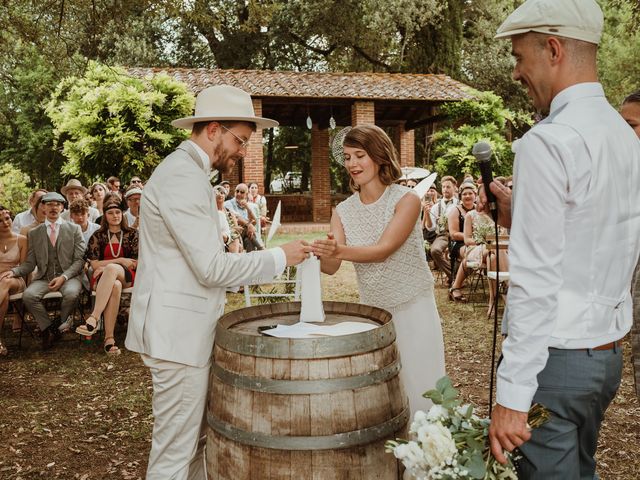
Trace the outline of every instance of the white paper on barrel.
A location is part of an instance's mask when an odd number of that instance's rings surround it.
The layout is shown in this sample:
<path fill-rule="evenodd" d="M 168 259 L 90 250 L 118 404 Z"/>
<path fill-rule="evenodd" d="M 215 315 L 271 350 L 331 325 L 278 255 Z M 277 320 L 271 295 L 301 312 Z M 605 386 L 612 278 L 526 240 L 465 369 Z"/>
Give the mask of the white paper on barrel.
<path fill-rule="evenodd" d="M 320 260 L 316 256 L 312 255 L 297 266 L 297 280 L 300 284 L 301 304 L 300 322 L 324 322 L 325 316 L 322 299 Z"/>
<path fill-rule="evenodd" d="M 339 336 L 363 332 L 377 328 L 377 325 L 363 322 L 343 322 L 332 325 L 318 325 L 306 322 L 301 322 L 291 325 L 279 325 L 275 328 L 263 331 L 262 333 L 270 336 L 282 338 L 315 338 L 323 336 Z"/>

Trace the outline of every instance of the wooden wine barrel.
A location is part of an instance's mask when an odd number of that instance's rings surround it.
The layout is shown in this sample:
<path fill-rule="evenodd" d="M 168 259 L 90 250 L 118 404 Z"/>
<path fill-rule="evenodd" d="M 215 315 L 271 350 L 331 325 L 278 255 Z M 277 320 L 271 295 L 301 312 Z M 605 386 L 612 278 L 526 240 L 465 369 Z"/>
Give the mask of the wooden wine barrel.
<path fill-rule="evenodd" d="M 293 324 L 299 320 L 300 302 L 267 304 L 238 310 L 221 317 L 217 325 L 212 369 L 210 376 L 207 418 L 208 424 L 206 458 L 209 480 L 338 479 L 363 480 L 400 478 L 398 463 L 392 454 L 385 452 L 384 442 L 402 435 L 409 418 L 408 402 L 398 376 L 400 360 L 395 341 L 395 332 L 390 313 L 381 309 L 359 304 L 336 302 L 323 302 L 327 324 L 348 321 L 369 322 L 379 327 L 365 332 L 337 337 L 322 337 L 311 339 L 284 339 L 260 335 L 257 327 L 279 324 Z"/>

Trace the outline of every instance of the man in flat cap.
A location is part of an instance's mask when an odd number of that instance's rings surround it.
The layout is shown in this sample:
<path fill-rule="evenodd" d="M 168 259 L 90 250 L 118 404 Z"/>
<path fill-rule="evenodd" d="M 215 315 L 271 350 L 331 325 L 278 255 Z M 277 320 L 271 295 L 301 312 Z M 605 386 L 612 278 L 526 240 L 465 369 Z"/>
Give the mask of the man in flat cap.
<path fill-rule="evenodd" d="M 294 241 L 277 248 L 244 254 L 225 253 L 214 192 L 209 180 L 213 168 L 224 174 L 230 174 L 235 163 L 245 157 L 252 131 L 278 125 L 275 121 L 255 116 L 251 97 L 245 92 L 232 86 L 222 85 L 205 89 L 197 96 L 194 116 L 173 121 L 172 126 L 191 129 L 191 136 L 159 164 L 145 186 L 139 213 L 139 259 L 134 292 L 132 297 L 126 347 L 140 353 L 152 376 L 154 426 L 147 473 L 147 480 L 206 479 L 201 439 L 203 431 L 210 361 L 216 324 L 224 309 L 226 287 L 270 281 L 288 266 L 300 263 L 311 249 L 300 241 Z"/>
<path fill-rule="evenodd" d="M 1 275 L 26 278 L 37 266 L 37 273 L 23 294 L 23 302 L 27 309 L 34 317 L 42 333 L 42 344 L 43 350 L 49 349 L 58 338 L 61 331 L 52 324 L 42 299 L 47 293 L 59 291 L 62 295 L 60 314 L 62 321 L 60 330 L 69 329 L 72 322 L 70 316 L 74 309 L 82 287 L 79 275 L 84 264 L 85 245 L 79 225 L 63 221 L 60 217 L 65 201 L 63 196 L 55 192 L 49 192 L 42 197 L 41 203 L 45 205 L 46 218 L 44 223 L 28 232 L 28 253 L 25 262 Z"/>
<path fill-rule="evenodd" d="M 498 30 L 497 38 L 510 38 L 516 63 L 512 77 L 526 87 L 536 109 L 547 117 L 516 142 L 512 206 L 507 189 L 493 181 L 491 188 L 499 197 L 500 223 L 511 228 L 509 260 L 511 277 L 504 322 L 507 336 L 503 344 L 503 359 L 497 371 L 497 405 L 493 411 L 490 435 L 492 452 L 501 463 L 505 461 L 503 451 L 520 447 L 523 457 L 520 463 L 520 479 L 597 479 L 595 457 L 600 424 L 619 387 L 622 369 L 622 339 L 630 329 L 632 304 L 628 290 L 640 250 L 640 204 L 635 200 L 640 178 L 640 144 L 632 130 L 609 104 L 597 79 L 596 54 L 603 23 L 602 12 L 594 0 L 528 0 L 509 16 Z M 526 414 L 532 403 L 541 403 L 551 411 L 551 421 L 529 433 Z"/>

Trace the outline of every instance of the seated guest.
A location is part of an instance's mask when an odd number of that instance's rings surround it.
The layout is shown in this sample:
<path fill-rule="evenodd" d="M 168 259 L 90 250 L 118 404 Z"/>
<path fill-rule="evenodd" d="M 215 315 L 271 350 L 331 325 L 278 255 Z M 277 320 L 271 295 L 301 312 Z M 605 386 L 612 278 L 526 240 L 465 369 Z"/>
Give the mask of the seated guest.
<path fill-rule="evenodd" d="M 125 194 L 125 198 L 128 208 L 124 213 L 128 226 L 137 229 L 139 225 L 139 216 L 140 202 L 142 193 L 142 189 L 134 186 L 130 186 L 127 190 Z"/>
<path fill-rule="evenodd" d="M 90 187 L 90 192 L 94 202 L 94 206 L 98 211 L 101 216 L 103 212 L 102 208 L 104 199 L 107 193 L 107 187 L 101 183 L 95 183 Z M 96 218 L 95 222 L 98 223 Z"/>
<path fill-rule="evenodd" d="M 455 276 L 451 287 L 449 290 L 449 299 L 458 302 L 465 302 L 466 299 L 461 292 L 466 275 L 466 271 L 463 265 L 466 251 L 464 236 L 465 217 L 467 213 L 474 209 L 477 191 L 476 184 L 469 182 L 465 182 L 460 187 L 460 204 L 456 205 L 448 214 L 448 225 L 450 237 L 450 242 L 449 249 L 452 268 L 452 272 Z"/>
<path fill-rule="evenodd" d="M 471 261 L 479 266 L 485 265 L 489 271 L 496 271 L 496 262 L 495 253 L 488 250 L 486 246 L 488 241 L 495 238 L 495 223 L 491 217 L 485 213 L 481 213 L 474 209 L 467 213 L 464 224 L 464 240 L 466 248 L 466 255 L 460 268 L 468 268 L 468 265 Z M 488 317 L 493 311 L 493 307 L 495 303 L 495 295 L 497 291 L 497 286 L 495 280 L 489 280 L 489 304 Z M 505 249 L 498 248 L 500 272 L 508 271 L 508 257 Z M 507 230 L 499 226 L 498 229 L 498 235 L 505 235 Z M 504 185 L 505 179 L 496 178 L 495 181 L 499 181 Z"/>
<path fill-rule="evenodd" d="M 240 234 L 241 228 L 239 228 L 234 217 L 224 208 L 225 197 L 226 193 L 224 188 L 219 185 L 214 188 L 216 199 L 216 206 L 218 210 L 220 226 L 222 236 L 226 251 L 233 253 L 241 253 Z"/>
<path fill-rule="evenodd" d="M 12 221 L 11 212 L 0 204 L 0 277 L 5 272 L 17 266 L 25 260 L 27 255 L 27 242 L 24 236 L 17 234 L 12 231 Z M 11 278 L 8 277 L 0 279 L 0 356 L 6 356 L 8 352 L 6 347 L 3 343 L 2 336 L 4 321 L 8 308 L 10 295 L 21 292 L 25 289 L 25 282 L 23 278 Z M 16 316 L 14 319 L 13 328 L 14 332 L 21 328 L 20 319 Z"/>
<path fill-rule="evenodd" d="M 34 317 L 42 333 L 42 347 L 47 350 L 59 337 L 60 331 L 53 326 L 43 302 L 43 298 L 47 293 L 59 291 L 62 295 L 60 312 L 63 325 L 69 321 L 82 288 L 79 276 L 83 266 L 85 245 L 80 229 L 77 225 L 63 221 L 60 217 L 65 199 L 57 192 L 49 192 L 40 199 L 45 206 L 46 221 L 28 233 L 28 252 L 26 260 L 16 267 L 1 275 L 8 278 L 27 277 L 37 266 L 37 271 L 31 283 L 23 293 L 23 304 Z"/>
<path fill-rule="evenodd" d="M 620 112 L 622 117 L 623 117 L 635 132 L 638 137 L 640 137 L 640 89 L 625 98 L 622 104 Z"/>
<path fill-rule="evenodd" d="M 100 225 L 89 221 L 89 205 L 87 201 L 83 199 L 72 201 L 69 207 L 71 221 L 76 224 L 81 228 L 82 233 L 85 244 L 85 247 L 88 246 L 90 237 L 100 228 Z M 82 285 L 86 291 L 90 290 L 90 285 L 86 275 L 81 275 Z M 86 274 L 87 269 L 86 264 L 84 269 Z M 69 324 L 67 328 L 71 328 L 71 324 Z"/>
<path fill-rule="evenodd" d="M 257 220 L 250 207 L 249 209 L 247 198 L 248 196 L 248 188 L 246 184 L 241 183 L 236 186 L 234 199 L 225 201 L 224 205 L 229 211 L 235 215 L 239 225 L 243 227 L 242 238 L 244 249 L 248 252 L 256 250 L 261 250 L 265 249 L 257 235 L 257 231 L 255 225 Z"/>
<path fill-rule="evenodd" d="M 85 336 L 91 336 L 96 332 L 99 318 L 103 315 L 105 332 L 104 349 L 108 355 L 117 355 L 121 353 L 119 348 L 115 345 L 114 331 L 119 309 L 122 289 L 133 286 L 138 255 L 138 235 L 137 230 L 127 226 L 118 198 L 114 195 L 105 199 L 103 220 L 100 229 L 96 231 L 91 238 L 87 249 L 86 258 L 90 263 L 93 273 L 91 281 L 91 288 L 96 291 L 96 296 L 93 310 L 83 325 L 77 327 L 76 332 Z"/>
<path fill-rule="evenodd" d="M 74 201 L 84 199 L 84 195 L 87 193 L 87 189 L 82 185 L 80 181 L 76 179 L 70 179 L 64 187 L 60 190 L 67 200 L 67 204 L 69 205 Z M 94 222 L 100 216 L 100 212 L 95 208 L 89 206 L 89 221 Z M 66 221 L 71 221 L 69 210 L 65 210 L 61 215 L 61 218 Z"/>
<path fill-rule="evenodd" d="M 119 178 L 114 176 L 112 176 L 107 179 L 107 187 L 109 191 L 110 192 L 114 192 L 121 196 L 120 188 L 121 186 L 121 182 Z"/>
<path fill-rule="evenodd" d="M 37 189 L 32 192 L 28 199 L 30 208 L 27 210 L 17 214 L 14 219 L 12 228 L 15 233 L 19 233 L 22 228 L 29 225 L 33 224 L 36 220 L 36 213 L 37 209 L 36 204 L 37 200 L 47 193 L 47 190 L 43 189 Z"/>
<path fill-rule="evenodd" d="M 258 209 L 258 216 L 260 220 L 259 224 L 262 228 L 266 227 L 268 221 L 267 214 L 267 201 L 264 196 L 259 194 L 259 188 L 257 183 L 253 182 L 249 184 L 249 188 L 248 201 L 257 205 Z"/>
<path fill-rule="evenodd" d="M 144 185 L 140 177 L 139 176 L 135 176 L 131 178 L 130 182 L 129 187 L 136 187 L 140 189 L 144 189 Z"/>
<path fill-rule="evenodd" d="M 72 202 L 69 207 L 70 218 L 72 222 L 78 225 L 81 229 L 82 235 L 86 245 L 88 245 L 89 240 L 93 233 L 100 228 L 100 225 L 89 221 L 89 211 L 90 207 L 88 203 L 85 199 L 79 199 Z"/>
<path fill-rule="evenodd" d="M 231 195 L 230 188 L 230 184 L 228 181 L 224 180 L 219 183 L 219 184 L 225 191 L 226 192 L 225 197 L 225 202 L 226 200 L 230 200 L 234 197 Z"/>
<path fill-rule="evenodd" d="M 28 225 L 24 226 L 20 228 L 19 234 L 27 237 L 28 232 L 35 228 L 44 223 L 46 216 L 45 206 L 42 202 L 42 196 L 39 196 L 36 200 L 34 206 L 35 211 L 34 222 Z"/>

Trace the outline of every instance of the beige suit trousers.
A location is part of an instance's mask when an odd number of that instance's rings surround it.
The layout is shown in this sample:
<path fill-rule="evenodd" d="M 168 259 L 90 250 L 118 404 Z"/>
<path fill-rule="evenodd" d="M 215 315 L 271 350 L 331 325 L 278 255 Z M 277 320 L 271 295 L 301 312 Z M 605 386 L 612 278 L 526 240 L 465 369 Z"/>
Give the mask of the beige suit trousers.
<path fill-rule="evenodd" d="M 206 467 L 204 455 L 204 441 L 201 441 L 205 424 L 205 412 L 210 365 L 199 368 L 153 358 L 143 354 L 142 359 L 151 372 L 153 385 L 152 407 L 154 419 L 152 442 L 146 476 L 146 480 L 206 480 Z"/>

